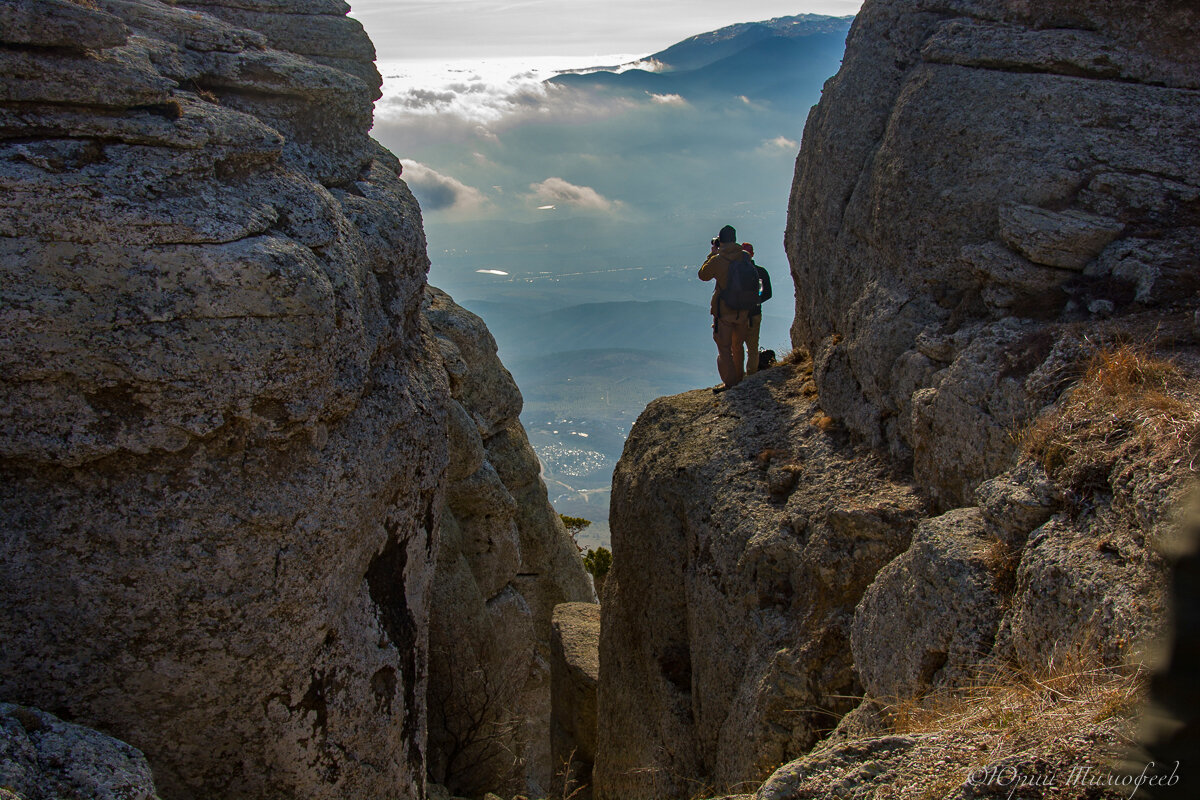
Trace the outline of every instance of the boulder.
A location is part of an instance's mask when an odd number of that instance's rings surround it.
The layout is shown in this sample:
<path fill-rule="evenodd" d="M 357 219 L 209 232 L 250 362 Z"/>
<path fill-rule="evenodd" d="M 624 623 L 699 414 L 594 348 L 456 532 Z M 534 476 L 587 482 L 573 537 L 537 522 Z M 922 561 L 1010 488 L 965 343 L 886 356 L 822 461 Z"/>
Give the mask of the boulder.
<path fill-rule="evenodd" d="M 854 609 L 880 569 L 906 549 L 925 505 L 912 487 L 892 478 L 884 460 L 852 448 L 843 429 L 822 427 L 808 371 L 787 364 L 753 376 L 719 397 L 706 390 L 654 400 L 636 422 L 615 473 L 611 521 L 614 557 L 601 610 L 599 725 L 594 781 L 596 798 L 691 798 L 697 780 L 717 790 L 763 779 L 778 765 L 810 749 L 862 693 L 849 648 Z M 796 476 L 789 487 L 773 477 L 782 471 Z"/>
<path fill-rule="evenodd" d="M 1166 598 L 1166 566 L 1161 555 L 1144 545 L 1147 531 L 1106 507 L 1089 519 L 1054 518 L 1033 532 L 1022 554 L 1015 577 L 1015 592 L 996 639 L 997 656 L 1032 670 L 1048 663 L 1097 656 L 1103 664 L 1119 665 L 1144 656 L 1148 644 L 1163 636 L 1167 619 Z"/>
<path fill-rule="evenodd" d="M 1055 267 L 1081 271 L 1124 231 L 1124 226 L 1115 220 L 1076 210 L 1057 212 L 1022 204 L 1007 204 L 1000 209 L 999 234 L 1004 243 L 1034 263 Z"/>
<path fill-rule="evenodd" d="M 990 652 L 1002 612 L 1001 601 L 988 568 L 988 549 L 991 542 L 979 509 L 960 509 L 921 523 L 908 550 L 882 570 L 857 606 L 851 640 L 855 664 L 868 695 L 893 702 L 914 698 L 934 688 L 968 685 L 979 679 L 979 664 Z"/>
<path fill-rule="evenodd" d="M 599 679 L 599 655 L 601 610 L 599 605 L 590 603 L 565 603 L 555 607 L 552 619 L 551 654 L 551 684 L 552 698 L 551 743 L 553 761 L 558 772 L 570 772 L 568 777 L 580 786 L 591 784 L 591 773 L 596 757 L 597 708 L 596 702 Z"/>
<path fill-rule="evenodd" d="M 150 767 L 142 753 L 134 747 L 92 729 L 67 723 L 50 714 L 32 708 L 0 702 L 0 785 L 18 800 L 159 800 Z M 0 790 L 0 798 L 8 793 Z"/>

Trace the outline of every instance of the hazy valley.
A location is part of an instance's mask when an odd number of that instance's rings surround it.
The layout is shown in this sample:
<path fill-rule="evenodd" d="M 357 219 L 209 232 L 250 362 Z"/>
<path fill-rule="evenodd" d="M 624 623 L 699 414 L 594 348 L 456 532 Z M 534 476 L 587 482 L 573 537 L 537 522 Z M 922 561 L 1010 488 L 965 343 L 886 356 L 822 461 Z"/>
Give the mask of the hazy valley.
<path fill-rule="evenodd" d="M 462 68 L 462 80 L 439 90 L 406 84 L 402 94 L 386 83 L 375 135 L 407 157 L 405 178 L 421 201 L 433 265 L 429 279 L 485 319 L 525 397 L 523 421 L 542 460 L 554 507 L 597 523 L 579 537 L 582 544 L 606 543 L 610 476 L 633 420 L 653 398 L 718 383 L 708 310 L 712 286 L 695 279 L 716 230 L 728 221 L 756 248 L 756 261 L 774 275 L 776 298 L 765 307 L 761 347 L 788 351 L 792 289 L 782 245 L 798 132 L 824 81 L 838 69 L 850 18 L 801 15 L 703 33 L 622 67 L 570 70 L 538 84 L 505 84 L 493 106 L 461 105 L 489 92 L 481 74 Z M 437 108 L 436 136 L 421 128 Z"/>

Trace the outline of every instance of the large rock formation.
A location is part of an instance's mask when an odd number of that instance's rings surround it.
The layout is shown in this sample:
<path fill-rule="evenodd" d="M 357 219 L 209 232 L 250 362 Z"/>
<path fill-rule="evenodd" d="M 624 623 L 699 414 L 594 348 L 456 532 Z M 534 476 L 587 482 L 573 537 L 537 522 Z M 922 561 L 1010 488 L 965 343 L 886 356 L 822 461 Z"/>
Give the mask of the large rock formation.
<path fill-rule="evenodd" d="M 448 381 L 420 313 L 427 261 L 417 204 L 399 177 L 400 164 L 367 136 L 379 83 L 370 42 L 340 1 L 9 0 L 0 9 L 0 419 L 0 698 L 38 706 L 115 735 L 145 751 L 165 797 L 420 797 L 424 786 L 426 636 L 447 446 Z"/>
<path fill-rule="evenodd" d="M 446 294 L 430 287 L 424 314 L 431 324 L 448 374 L 453 398 L 449 404 L 450 462 L 435 581 L 430 637 L 430 776 L 457 794 L 478 795 L 488 790 L 544 795 L 555 772 L 550 749 L 551 691 L 551 613 L 559 602 L 595 600 L 576 546 L 548 502 L 538 460 L 518 419 L 523 398 L 496 354 L 496 343 L 480 318 L 457 306 Z"/>
<path fill-rule="evenodd" d="M 1046 674 L 1065 665 L 1112 667 L 1140 657 L 1163 628 L 1165 564 L 1158 552 L 1200 444 L 1196 309 L 1200 244 L 1200 9 L 1176 0 L 1035 4 L 1017 0 L 868 0 L 852 29 L 842 69 L 810 116 L 797 166 L 786 242 L 798 293 L 793 343 L 813 354 L 813 389 L 790 366 L 768 372 L 717 398 L 699 392 L 655 401 L 635 425 L 613 481 L 614 568 L 603 611 L 597 790 L 602 798 L 684 798 L 706 785 L 727 790 L 805 752 L 836 727 L 822 749 L 779 774 L 759 797 L 884 797 L 911 778 L 914 793 L 953 793 L 964 776 L 904 773 L 906 762 L 976 767 L 992 746 L 974 732 L 863 740 L 892 730 L 887 710 L 957 691 L 987 677 Z M 1116 726 L 1097 731 L 1080 723 L 1070 754 L 1117 741 Z M 1034 729 L 1022 769 L 1061 752 L 1039 747 Z M 1020 433 L 1040 413 L 1041 440 Z M 1082 368 L 1099 350 L 1111 360 Z"/>
<path fill-rule="evenodd" d="M 810 117 L 797 165 L 787 243 L 798 290 L 793 340 L 815 352 L 822 406 L 859 436 L 912 466 L 915 479 L 939 507 L 971 506 L 923 524 L 912 549 L 887 568 L 859 606 L 854 635 L 856 662 L 869 694 L 898 698 L 966 679 L 986 654 L 1032 670 L 1086 637 L 1107 663 L 1118 662 L 1161 626 L 1163 563 L 1154 551 L 1179 484 L 1155 465 L 1125 459 L 1102 466 L 1086 493 L 1069 481 L 1049 481 L 1039 465 L 1015 466 L 1020 429 L 1079 375 L 1079 360 L 1098 348 L 1130 337 L 1170 352 L 1192 373 L 1200 231 L 1200 10 L 1171 0 L 1142 4 L 1136 13 L 1117 3 L 907 2 L 867 2 L 852 31 L 844 64 Z M 880 650 L 899 645 L 899 665 Z M 999 587 L 988 573 L 1011 571 Z"/>
<path fill-rule="evenodd" d="M 805 369 L 787 365 L 767 372 L 716 398 L 706 390 L 658 400 L 647 408 L 632 431 L 614 477 L 612 516 L 614 561 L 602 609 L 596 797 L 610 800 L 689 798 L 707 784 L 719 789 L 762 780 L 778 765 L 813 746 L 861 692 L 849 649 L 854 609 L 879 569 L 906 549 L 925 505 L 908 485 L 892 480 L 884 460 L 853 450 L 843 429 L 827 427 Z"/>
<path fill-rule="evenodd" d="M 1200 236 L 1200 12 L 1193 3 L 1159 0 L 1137 4 L 1090 0 L 1042 4 L 1013 0 L 867 0 L 852 29 L 843 66 L 808 119 L 797 164 L 786 244 L 797 289 L 793 342 L 813 352 L 823 407 L 867 442 L 912 462 L 916 479 L 942 509 L 970 503 L 976 486 L 1010 466 L 1015 447 L 1011 432 L 1062 391 L 1063 373 L 1085 332 L 1103 318 L 1144 318 L 1148 330 L 1194 308 Z"/>

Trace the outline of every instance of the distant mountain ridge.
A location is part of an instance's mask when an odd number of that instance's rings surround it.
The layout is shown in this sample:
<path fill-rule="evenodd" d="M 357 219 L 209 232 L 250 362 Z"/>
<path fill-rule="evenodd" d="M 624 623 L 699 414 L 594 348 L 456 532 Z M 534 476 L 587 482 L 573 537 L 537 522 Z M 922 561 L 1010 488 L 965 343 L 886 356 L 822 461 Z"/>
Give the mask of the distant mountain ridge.
<path fill-rule="evenodd" d="M 693 36 L 650 56 L 647 60 L 662 64 L 668 71 L 687 71 L 701 68 L 746 49 L 761 41 L 772 38 L 795 39 L 821 34 L 840 34 L 844 37 L 854 17 L 850 16 L 840 17 L 812 14 L 801 14 L 775 18 L 761 22 L 740 23 Z"/>
<path fill-rule="evenodd" d="M 829 61 L 840 58 L 853 17 L 835 17 L 806 14 L 760 22 L 742 23 L 691 37 L 633 64 L 646 65 L 648 69 L 629 66 L 563 72 L 548 81 L 557 85 L 596 89 L 636 91 L 664 95 L 678 95 L 689 100 L 717 99 L 729 95 L 772 101 L 788 101 L 820 87 L 809 85 L 816 75 L 823 82 Z"/>
<path fill-rule="evenodd" d="M 561 71 L 562 75 L 604 72 L 619 73 L 630 68 L 638 68 L 642 65 L 653 65 L 654 69 L 642 71 L 666 73 L 696 70 L 746 49 L 763 40 L 773 38 L 795 39 L 818 34 L 840 33 L 844 36 L 853 20 L 853 15 L 840 17 L 815 14 L 801 14 L 774 18 L 763 21 L 738 23 L 690 37 L 637 61 L 621 65 L 603 66 Z"/>

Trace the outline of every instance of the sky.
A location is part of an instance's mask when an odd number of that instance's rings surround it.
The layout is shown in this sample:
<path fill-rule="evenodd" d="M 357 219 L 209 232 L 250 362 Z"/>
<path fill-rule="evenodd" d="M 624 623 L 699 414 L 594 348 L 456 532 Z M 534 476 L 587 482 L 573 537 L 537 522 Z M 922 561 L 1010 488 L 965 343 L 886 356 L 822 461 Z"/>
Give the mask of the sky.
<path fill-rule="evenodd" d="M 621 53 L 650 54 L 695 34 L 732 24 L 803 13 L 815 13 L 841 16 L 857 14 L 862 0 L 681 0 L 439 0 L 351 0 L 351 15 L 361 21 L 375 44 L 379 60 L 487 58 L 537 55 L 582 56 Z"/>

